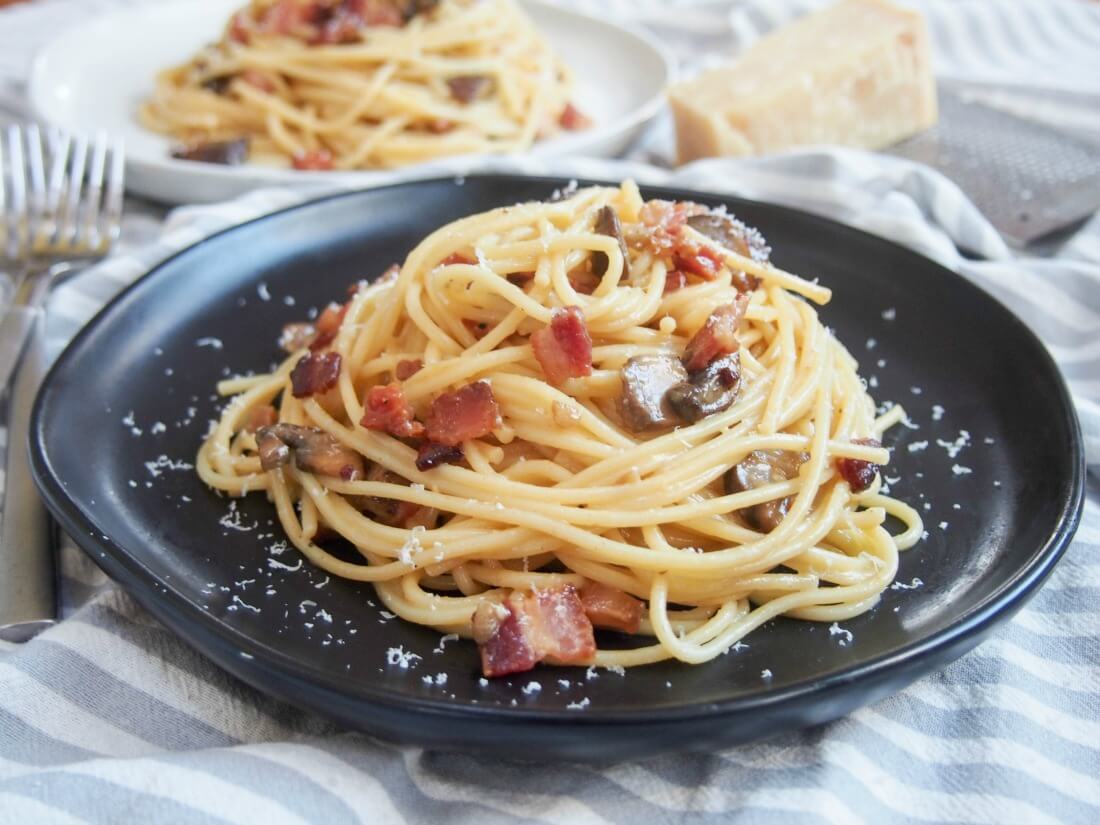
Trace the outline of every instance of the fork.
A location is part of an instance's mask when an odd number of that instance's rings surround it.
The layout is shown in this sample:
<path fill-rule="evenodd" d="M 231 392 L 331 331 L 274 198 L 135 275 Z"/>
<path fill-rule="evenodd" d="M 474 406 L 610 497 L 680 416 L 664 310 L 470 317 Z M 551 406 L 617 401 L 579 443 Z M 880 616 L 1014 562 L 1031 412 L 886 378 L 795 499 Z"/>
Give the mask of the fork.
<path fill-rule="evenodd" d="M 31 481 L 28 459 L 29 413 L 46 368 L 43 336 L 45 299 L 54 285 L 107 255 L 121 232 L 124 158 L 122 146 L 100 133 L 91 139 L 48 130 L 44 136 L 37 126 L 9 127 L 0 140 L 0 272 L 9 271 L 11 300 L 0 322 L 0 393 L 6 388 L 7 451 L 0 522 L 0 640 L 22 643 L 53 623 L 56 613 L 54 569 L 49 520 Z"/>

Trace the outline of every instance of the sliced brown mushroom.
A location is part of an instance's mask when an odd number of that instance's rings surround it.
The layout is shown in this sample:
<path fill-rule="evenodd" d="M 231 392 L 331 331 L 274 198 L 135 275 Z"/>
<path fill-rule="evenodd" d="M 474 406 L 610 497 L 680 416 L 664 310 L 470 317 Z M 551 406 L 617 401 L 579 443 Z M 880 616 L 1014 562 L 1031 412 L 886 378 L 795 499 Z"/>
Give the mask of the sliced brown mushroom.
<path fill-rule="evenodd" d="M 272 470 L 289 462 L 292 452 L 295 464 L 299 469 L 319 475 L 340 478 L 345 481 L 361 480 L 364 476 L 365 464 L 361 454 L 345 446 L 330 434 L 319 429 L 289 424 L 277 424 L 261 428 L 257 433 L 257 444 L 263 470 Z"/>
<path fill-rule="evenodd" d="M 725 487 L 728 494 L 744 492 L 797 477 L 801 466 L 809 457 L 806 453 L 797 453 L 780 450 L 758 450 L 750 453 L 725 474 Z M 758 504 L 740 511 L 752 527 L 766 533 L 776 528 L 786 515 L 793 499 L 789 496 Z"/>
<path fill-rule="evenodd" d="M 702 214 L 692 216 L 687 219 L 687 224 L 700 233 L 730 250 L 761 263 L 766 263 L 769 259 L 771 249 L 759 231 L 724 213 L 709 211 Z M 744 272 L 735 272 L 733 279 L 734 284 L 740 292 L 750 292 L 759 286 L 759 279 Z"/>
<path fill-rule="evenodd" d="M 378 496 L 356 496 L 351 499 L 351 503 L 377 521 L 390 526 L 405 526 L 414 515 L 423 508 L 416 504 L 395 499 Z M 372 464 L 366 475 L 366 481 L 381 482 L 408 486 L 408 480 L 376 464 Z M 434 521 L 434 510 L 430 521 Z"/>
<path fill-rule="evenodd" d="M 198 143 L 178 148 L 172 151 L 172 158 L 231 166 L 243 164 L 247 160 L 249 152 L 249 138 L 240 138 L 235 140 Z"/>
<path fill-rule="evenodd" d="M 465 75 L 450 78 L 446 81 L 451 95 L 456 101 L 465 104 L 469 104 L 481 95 L 489 86 L 492 81 L 489 77 L 478 75 Z"/>
<path fill-rule="evenodd" d="M 623 279 L 629 277 L 629 267 L 627 255 L 627 248 L 620 219 L 615 209 L 609 205 L 605 205 L 597 213 L 594 226 L 595 233 L 615 238 L 621 250 L 623 261 Z M 591 268 L 594 275 L 601 277 L 606 273 L 609 264 L 609 258 L 604 252 L 595 252 L 591 257 Z"/>
<path fill-rule="evenodd" d="M 682 422 L 665 397 L 671 388 L 688 382 L 688 374 L 680 360 L 671 355 L 657 354 L 635 356 L 628 360 L 621 370 L 623 389 L 620 401 L 620 412 L 626 426 L 633 431 L 638 432 L 669 427 Z"/>
<path fill-rule="evenodd" d="M 665 400 L 674 412 L 687 423 L 694 423 L 705 417 L 727 409 L 736 401 L 741 383 L 741 371 L 739 353 L 735 352 L 712 360 L 706 367 L 691 374 L 690 378 L 669 388 Z"/>

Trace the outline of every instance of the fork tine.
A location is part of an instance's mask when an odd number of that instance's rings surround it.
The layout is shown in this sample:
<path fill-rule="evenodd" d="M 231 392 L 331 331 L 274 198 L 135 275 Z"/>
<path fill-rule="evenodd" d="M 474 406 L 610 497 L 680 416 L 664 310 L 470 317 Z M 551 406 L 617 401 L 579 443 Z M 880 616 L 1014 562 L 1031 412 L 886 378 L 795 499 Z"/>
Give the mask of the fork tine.
<path fill-rule="evenodd" d="M 103 241 L 97 226 L 97 218 L 100 213 L 100 202 L 102 194 L 107 150 L 107 138 L 105 133 L 97 132 L 92 148 L 91 159 L 88 167 L 87 186 L 82 197 L 76 237 L 76 242 L 79 247 L 87 249 L 98 249 Z"/>
<path fill-rule="evenodd" d="M 77 135 L 74 141 L 70 162 L 68 179 L 66 184 L 67 194 L 66 202 L 59 228 L 61 245 L 70 247 L 75 245 L 80 220 L 79 209 L 80 196 L 82 192 L 88 152 L 88 138 L 84 135 Z"/>
<path fill-rule="evenodd" d="M 28 241 L 31 249 L 41 248 L 47 241 L 44 224 L 45 210 L 45 178 L 42 137 L 37 126 L 32 124 L 27 129 L 25 135 L 28 174 L 30 189 L 28 200 L 29 212 Z"/>
<path fill-rule="evenodd" d="M 22 147 L 22 130 L 15 125 L 8 127 L 7 134 L 10 179 L 9 233 L 8 246 L 15 254 L 11 257 L 18 257 L 21 250 L 25 248 L 27 224 L 27 212 L 25 175 L 25 168 Z"/>
<path fill-rule="evenodd" d="M 108 175 L 104 214 L 101 229 L 101 238 L 108 244 L 112 244 L 117 241 L 121 233 L 121 221 L 123 208 L 124 188 L 125 150 L 122 140 L 118 139 L 112 144 L 110 152 L 110 167 Z"/>
<path fill-rule="evenodd" d="M 57 240 L 60 227 L 61 202 L 64 189 L 66 168 L 72 139 L 69 135 L 60 133 L 57 129 L 51 129 L 49 133 L 50 155 L 50 170 L 47 184 L 46 207 L 45 213 L 48 217 L 48 226 L 43 226 L 50 243 Z"/>

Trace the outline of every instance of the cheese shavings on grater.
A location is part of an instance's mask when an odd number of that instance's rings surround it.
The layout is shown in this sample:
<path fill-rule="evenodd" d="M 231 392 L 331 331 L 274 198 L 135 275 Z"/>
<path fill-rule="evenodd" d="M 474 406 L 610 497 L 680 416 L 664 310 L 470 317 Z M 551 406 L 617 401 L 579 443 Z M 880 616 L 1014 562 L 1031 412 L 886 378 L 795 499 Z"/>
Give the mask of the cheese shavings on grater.
<path fill-rule="evenodd" d="M 1100 208 L 1100 145 L 1039 121 L 1018 116 L 975 100 L 974 95 L 965 94 L 942 83 L 939 90 L 940 120 L 935 127 L 891 148 L 890 152 L 933 167 L 956 183 L 1006 239 L 1020 247 L 1082 220 Z"/>

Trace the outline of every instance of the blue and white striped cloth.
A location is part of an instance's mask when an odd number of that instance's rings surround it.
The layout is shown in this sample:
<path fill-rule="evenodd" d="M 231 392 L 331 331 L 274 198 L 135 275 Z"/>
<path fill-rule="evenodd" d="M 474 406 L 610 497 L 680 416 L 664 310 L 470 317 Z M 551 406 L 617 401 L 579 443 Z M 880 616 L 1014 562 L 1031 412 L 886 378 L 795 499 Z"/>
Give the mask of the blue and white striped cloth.
<path fill-rule="evenodd" d="M 1095 218 L 1052 258 L 1015 257 L 959 190 L 937 174 L 902 160 L 846 150 L 818 150 L 759 160 L 708 160 L 674 171 L 632 161 L 497 162 L 494 168 L 683 185 L 793 204 L 897 240 L 964 274 L 1011 307 L 1042 336 L 1070 381 L 1089 440 L 1089 488 L 1082 529 L 1051 578 L 1029 605 L 976 651 L 900 694 L 831 724 L 715 754 L 666 757 L 617 766 L 529 766 L 379 743 L 268 698 L 223 673 L 150 618 L 68 542 L 61 553 L 65 621 L 26 645 L 0 648 L 0 823 L 431 823 L 438 822 L 639 823 L 719 822 L 952 823 L 1094 823 L 1100 821 L 1100 217 Z M 301 200 L 303 193 L 266 189 L 227 204 L 177 210 L 162 227 L 141 211 L 127 229 L 133 238 L 157 238 L 133 246 L 57 291 L 50 304 L 50 339 L 56 350 L 104 301 L 163 257 L 225 226 Z M 1041 43 L 1088 74 L 1084 86 L 1100 77 L 1100 9 L 1076 2 L 928 0 L 933 26 L 966 30 L 953 15 L 985 16 L 980 30 L 985 55 L 1021 53 L 1017 77 L 1046 78 L 1027 69 L 1027 45 Z M 48 34 L 43 22 L 58 11 L 106 7 L 120 0 L 40 0 L 41 6 L 0 13 L 0 106 L 21 106 L 13 53 Z M 750 7 L 740 3 L 733 24 L 761 29 L 799 4 L 777 2 Z M 670 3 L 639 2 L 648 25 L 675 26 Z M 696 2 L 686 19 L 694 26 L 704 13 L 728 22 L 731 4 Z M 645 151 L 662 152 L 660 131 Z"/>

